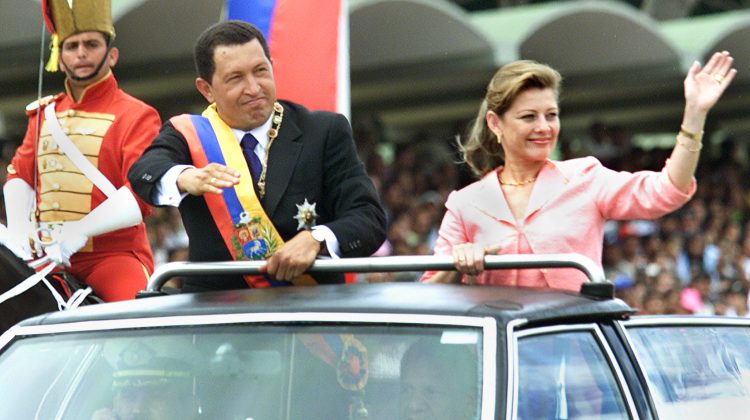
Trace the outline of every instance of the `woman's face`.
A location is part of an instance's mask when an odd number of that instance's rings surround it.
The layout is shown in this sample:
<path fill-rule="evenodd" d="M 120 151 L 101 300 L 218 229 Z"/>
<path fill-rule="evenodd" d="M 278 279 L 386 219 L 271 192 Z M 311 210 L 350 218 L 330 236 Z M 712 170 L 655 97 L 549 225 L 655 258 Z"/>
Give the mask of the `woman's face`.
<path fill-rule="evenodd" d="M 500 139 L 505 155 L 506 162 L 513 161 L 522 161 L 537 162 L 546 160 L 554 149 L 558 138 L 560 127 L 556 94 L 551 88 L 544 89 L 532 88 L 520 93 L 511 106 L 503 115 L 499 116 L 492 111 L 488 111 L 486 119 L 490 130 Z"/>

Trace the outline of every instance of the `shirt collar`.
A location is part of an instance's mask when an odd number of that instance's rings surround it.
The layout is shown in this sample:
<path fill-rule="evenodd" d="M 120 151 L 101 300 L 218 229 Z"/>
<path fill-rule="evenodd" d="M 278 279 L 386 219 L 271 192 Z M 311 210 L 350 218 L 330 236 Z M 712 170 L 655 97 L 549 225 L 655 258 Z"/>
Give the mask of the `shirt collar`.
<path fill-rule="evenodd" d="M 269 141 L 268 133 L 272 124 L 273 112 L 266 121 L 261 125 L 249 131 L 258 141 L 259 145 L 264 149 L 266 148 Z M 242 130 L 233 128 L 231 129 L 239 143 L 244 136 L 247 132 Z"/>

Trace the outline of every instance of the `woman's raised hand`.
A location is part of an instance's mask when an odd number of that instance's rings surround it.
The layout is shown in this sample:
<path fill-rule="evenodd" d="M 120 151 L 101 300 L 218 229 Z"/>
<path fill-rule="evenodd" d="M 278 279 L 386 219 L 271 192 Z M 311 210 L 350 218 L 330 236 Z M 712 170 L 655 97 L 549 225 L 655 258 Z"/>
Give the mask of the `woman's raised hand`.
<path fill-rule="evenodd" d="M 684 82 L 684 90 L 687 107 L 707 113 L 712 108 L 735 77 L 737 70 L 732 67 L 734 59 L 727 51 L 714 53 L 705 65 L 701 68 L 700 64 L 696 62 L 691 66 Z"/>

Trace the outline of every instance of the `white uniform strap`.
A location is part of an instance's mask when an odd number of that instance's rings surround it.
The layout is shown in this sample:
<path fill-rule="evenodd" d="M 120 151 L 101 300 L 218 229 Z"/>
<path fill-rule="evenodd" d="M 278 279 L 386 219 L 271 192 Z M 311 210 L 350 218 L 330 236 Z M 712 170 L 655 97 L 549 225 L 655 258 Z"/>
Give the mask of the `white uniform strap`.
<path fill-rule="evenodd" d="M 45 107 L 44 111 L 45 119 L 49 125 L 49 128 L 53 138 L 64 153 L 88 179 L 108 197 L 113 196 L 117 190 L 114 186 L 80 151 L 63 131 L 57 118 L 55 111 L 55 103 L 53 102 Z"/>
<path fill-rule="evenodd" d="M 34 286 L 45 278 L 55 267 L 55 263 L 50 263 L 43 269 L 33 274 L 10 289 L 0 295 L 0 304 L 11 298 L 19 295 Z"/>

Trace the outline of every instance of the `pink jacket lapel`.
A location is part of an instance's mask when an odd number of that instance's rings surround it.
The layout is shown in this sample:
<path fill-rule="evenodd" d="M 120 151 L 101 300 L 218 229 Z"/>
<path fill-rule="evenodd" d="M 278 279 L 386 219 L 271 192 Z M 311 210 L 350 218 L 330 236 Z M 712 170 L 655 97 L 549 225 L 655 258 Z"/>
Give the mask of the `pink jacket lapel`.
<path fill-rule="evenodd" d="M 568 178 L 553 161 L 548 160 L 540 171 L 530 197 L 525 217 L 527 217 L 539 210 L 549 201 L 563 192 L 567 183 L 570 182 Z"/>

